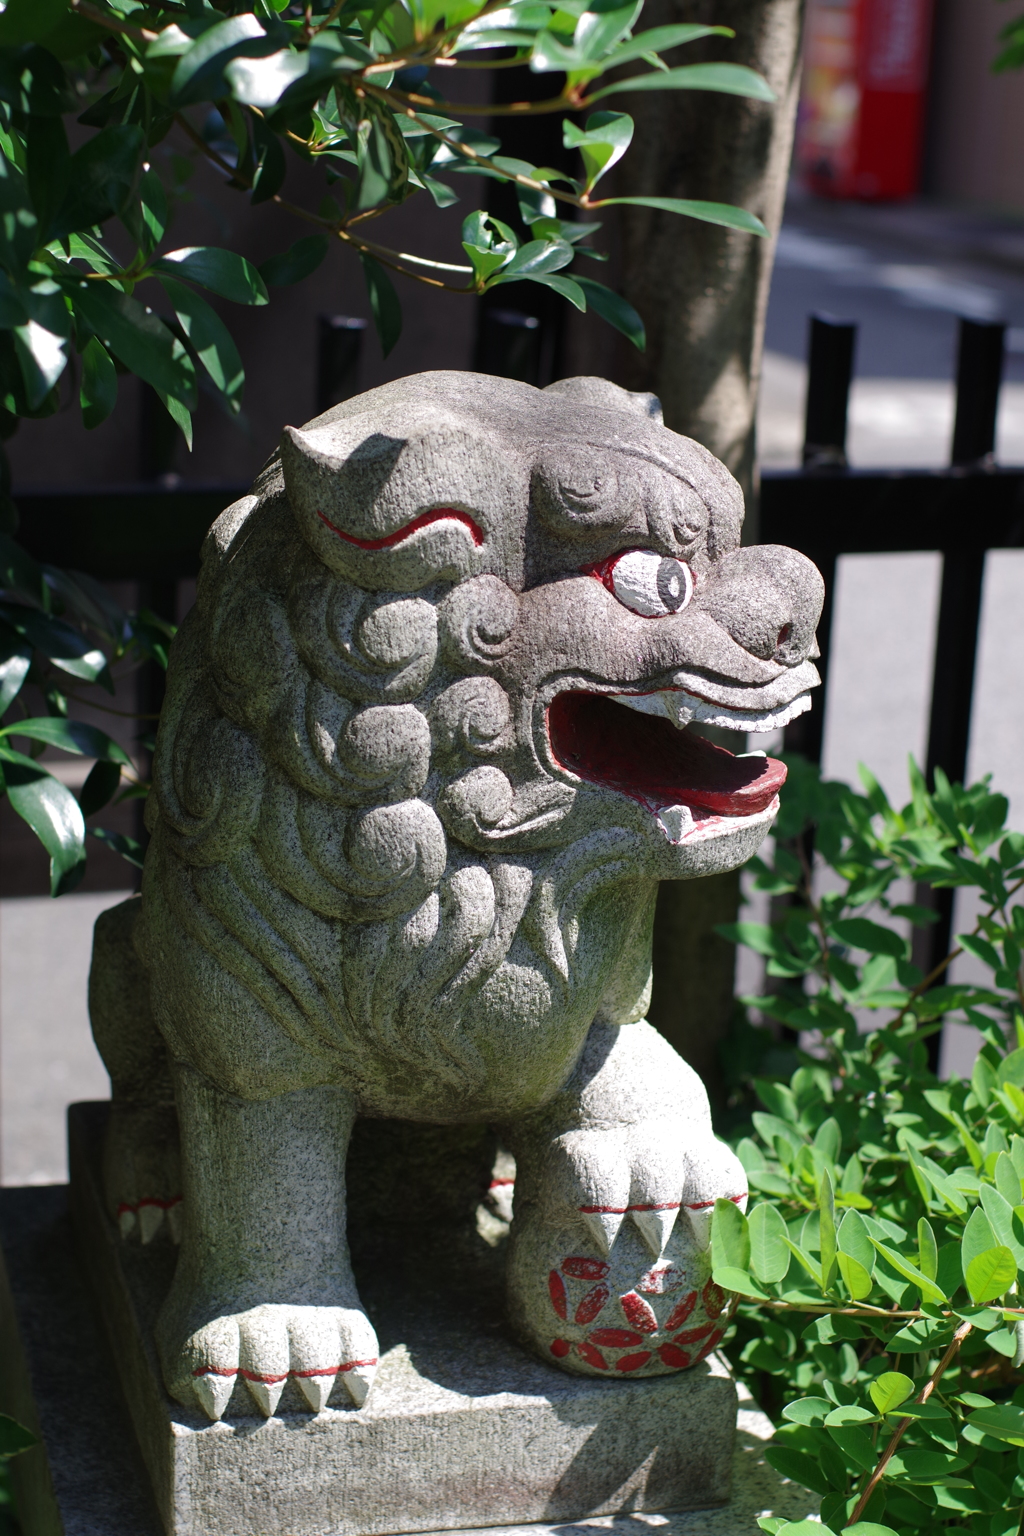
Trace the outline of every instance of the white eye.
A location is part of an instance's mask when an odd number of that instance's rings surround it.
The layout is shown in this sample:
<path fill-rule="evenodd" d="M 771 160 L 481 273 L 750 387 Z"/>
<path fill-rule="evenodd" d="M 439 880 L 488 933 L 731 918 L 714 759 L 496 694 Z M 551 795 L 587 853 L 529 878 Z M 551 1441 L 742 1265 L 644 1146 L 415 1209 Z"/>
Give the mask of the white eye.
<path fill-rule="evenodd" d="M 631 551 L 620 557 L 612 568 L 611 577 L 614 595 L 624 606 L 643 616 L 658 617 L 680 612 L 689 602 L 693 592 L 693 576 L 688 566 L 681 560 L 662 556 L 652 551 Z"/>

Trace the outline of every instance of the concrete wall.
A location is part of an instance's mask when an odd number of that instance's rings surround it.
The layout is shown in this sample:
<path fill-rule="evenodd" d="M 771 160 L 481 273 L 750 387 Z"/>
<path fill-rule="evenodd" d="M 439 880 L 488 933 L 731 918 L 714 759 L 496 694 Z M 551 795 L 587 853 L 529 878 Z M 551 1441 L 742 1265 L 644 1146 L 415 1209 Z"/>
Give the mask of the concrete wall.
<path fill-rule="evenodd" d="M 1024 215 L 1024 71 L 1009 71 L 993 76 L 990 67 L 999 50 L 998 33 L 1022 8 L 1004 0 L 937 0 L 925 183 L 927 193 Z"/>

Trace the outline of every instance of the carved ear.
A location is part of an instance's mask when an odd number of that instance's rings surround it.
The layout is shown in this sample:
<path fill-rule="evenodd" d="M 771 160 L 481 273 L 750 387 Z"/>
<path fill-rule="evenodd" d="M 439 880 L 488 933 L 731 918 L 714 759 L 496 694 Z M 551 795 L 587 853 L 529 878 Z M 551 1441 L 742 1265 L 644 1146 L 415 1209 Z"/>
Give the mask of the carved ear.
<path fill-rule="evenodd" d="M 647 392 L 630 392 L 603 378 L 590 376 L 581 376 L 557 381 L 546 388 L 543 393 L 561 395 L 574 403 L 623 410 L 629 410 L 658 425 L 664 425 L 661 401 L 654 394 Z"/>

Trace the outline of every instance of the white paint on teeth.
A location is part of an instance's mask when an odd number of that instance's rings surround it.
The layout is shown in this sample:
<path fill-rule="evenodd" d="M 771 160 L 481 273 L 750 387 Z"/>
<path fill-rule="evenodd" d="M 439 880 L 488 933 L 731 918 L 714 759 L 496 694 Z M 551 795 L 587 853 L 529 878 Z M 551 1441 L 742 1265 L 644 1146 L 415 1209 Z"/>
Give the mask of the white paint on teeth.
<path fill-rule="evenodd" d="M 669 1209 L 641 1211 L 635 1210 L 630 1212 L 634 1223 L 638 1228 L 648 1247 L 656 1259 L 660 1258 L 673 1228 L 678 1212 L 678 1206 Z"/>
<path fill-rule="evenodd" d="M 235 1376 L 207 1373 L 194 1378 L 194 1390 L 203 1411 L 211 1421 L 219 1421 L 226 1409 L 235 1385 Z"/>
<path fill-rule="evenodd" d="M 319 1413 L 326 1407 L 336 1379 L 334 1374 L 312 1375 L 297 1375 L 295 1379 L 305 1399 L 314 1413 Z"/>
<path fill-rule="evenodd" d="M 580 1212 L 602 1256 L 607 1257 L 610 1253 L 624 1218 L 624 1212 Z"/>
<path fill-rule="evenodd" d="M 268 1419 L 274 1414 L 284 1388 L 287 1378 L 284 1377 L 276 1381 L 253 1380 L 247 1375 L 245 1381 L 251 1395 L 259 1410 Z"/>
<path fill-rule="evenodd" d="M 761 712 L 732 709 L 700 698 L 681 689 L 668 689 L 644 694 L 610 694 L 611 699 L 641 713 L 664 717 L 681 730 L 693 721 L 754 734 L 774 731 L 787 725 L 811 707 L 810 691 L 803 692 L 788 704 Z"/>
<path fill-rule="evenodd" d="M 147 1244 L 153 1239 L 159 1230 L 164 1220 L 164 1209 L 159 1205 L 143 1202 L 138 1209 L 138 1217 L 142 1244 Z"/>
<path fill-rule="evenodd" d="M 357 1408 L 361 1408 L 365 1403 L 376 1374 L 377 1367 L 375 1362 L 371 1364 L 358 1364 L 342 1370 L 341 1375 L 349 1394 Z"/>

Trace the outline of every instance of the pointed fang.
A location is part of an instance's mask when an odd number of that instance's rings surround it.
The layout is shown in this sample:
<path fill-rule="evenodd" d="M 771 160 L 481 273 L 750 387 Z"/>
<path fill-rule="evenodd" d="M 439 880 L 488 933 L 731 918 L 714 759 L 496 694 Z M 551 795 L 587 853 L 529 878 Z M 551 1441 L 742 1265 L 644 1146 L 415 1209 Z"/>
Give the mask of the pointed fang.
<path fill-rule="evenodd" d="M 287 1375 L 274 1379 L 256 1379 L 248 1373 L 243 1373 L 248 1389 L 260 1412 L 268 1419 L 274 1414 L 287 1380 Z"/>
<path fill-rule="evenodd" d="M 341 1367 L 340 1374 L 351 1398 L 357 1408 L 361 1408 L 366 1401 L 377 1370 L 377 1360 L 370 1361 L 355 1361 Z"/>
<path fill-rule="evenodd" d="M 163 1223 L 165 1213 L 163 1207 L 151 1202 L 141 1202 L 138 1211 L 138 1217 L 142 1244 L 147 1244 L 153 1239 Z"/>
<path fill-rule="evenodd" d="M 711 1224 L 714 1206 L 714 1201 L 708 1201 L 684 1206 L 689 1219 L 695 1240 L 701 1250 L 706 1251 L 710 1244 L 711 1234 Z"/>
<path fill-rule="evenodd" d="M 219 1421 L 226 1409 L 235 1385 L 235 1373 L 223 1375 L 209 1372 L 195 1377 L 193 1385 L 197 1397 L 203 1411 L 211 1421 Z"/>
<path fill-rule="evenodd" d="M 295 1379 L 312 1411 L 317 1414 L 326 1407 L 336 1380 L 336 1372 L 321 1374 L 296 1373 Z"/>
<path fill-rule="evenodd" d="M 656 1259 L 660 1258 L 674 1226 L 678 1211 L 678 1205 L 666 1208 L 645 1210 L 634 1209 L 630 1213 L 646 1244 Z"/>
<path fill-rule="evenodd" d="M 598 1211 L 590 1209 L 580 1212 L 601 1254 L 607 1258 L 610 1253 L 623 1221 L 625 1212 L 608 1210 Z"/>
<path fill-rule="evenodd" d="M 121 1239 L 128 1239 L 135 1228 L 136 1220 L 135 1212 L 129 1208 L 123 1206 L 118 1214 L 118 1223 Z"/>

